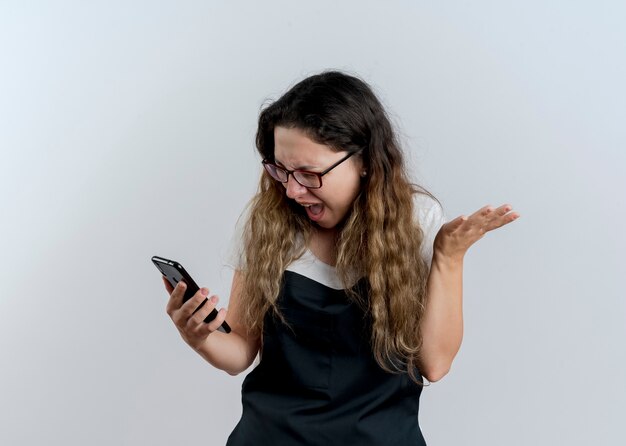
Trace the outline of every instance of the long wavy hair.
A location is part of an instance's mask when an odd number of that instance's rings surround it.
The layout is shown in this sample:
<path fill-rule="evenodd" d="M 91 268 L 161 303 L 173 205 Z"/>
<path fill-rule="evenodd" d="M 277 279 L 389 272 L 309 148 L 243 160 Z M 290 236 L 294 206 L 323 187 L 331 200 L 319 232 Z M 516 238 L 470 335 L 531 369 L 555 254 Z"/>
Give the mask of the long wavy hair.
<path fill-rule="evenodd" d="M 311 139 L 336 151 L 359 152 L 367 174 L 363 179 L 360 192 L 346 217 L 339 225 L 336 247 L 336 269 L 345 286 L 351 284 L 355 276 L 365 278 L 366 293 L 357 293 L 354 287 L 346 286 L 349 295 L 370 316 L 372 352 L 378 364 L 390 373 L 407 373 L 416 382 L 420 382 L 418 365 L 422 340 L 420 325 L 425 309 L 428 266 L 420 255 L 423 233 L 415 216 L 413 198 L 416 193 L 432 194 L 409 181 L 400 147 L 387 114 L 370 87 L 359 78 L 338 71 L 328 71 L 308 77 L 296 84 L 280 98 L 263 109 L 260 114 L 255 146 L 263 159 L 274 160 L 274 129 L 278 126 L 300 129 Z M 249 217 L 245 227 L 243 249 L 244 264 L 243 271 L 243 323 L 256 337 L 262 332 L 265 313 L 272 311 L 284 321 L 277 305 L 283 274 L 289 264 L 303 254 L 314 227 L 302 207 L 286 197 L 284 186 L 263 172 L 258 191 L 249 204 Z"/>

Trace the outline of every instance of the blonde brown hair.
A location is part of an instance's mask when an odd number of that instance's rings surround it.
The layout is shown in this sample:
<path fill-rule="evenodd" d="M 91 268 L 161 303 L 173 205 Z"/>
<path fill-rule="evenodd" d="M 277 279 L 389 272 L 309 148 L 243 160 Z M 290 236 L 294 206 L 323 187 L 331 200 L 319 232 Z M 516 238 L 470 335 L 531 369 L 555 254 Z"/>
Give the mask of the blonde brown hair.
<path fill-rule="evenodd" d="M 336 256 L 336 269 L 351 298 L 370 315 L 372 353 L 383 370 L 394 373 L 404 372 L 419 383 L 419 357 L 422 341 L 420 326 L 425 307 L 428 266 L 420 255 L 423 233 L 415 216 L 413 194 L 422 193 L 434 197 L 424 189 L 411 183 L 407 176 L 402 153 L 386 113 L 369 86 L 359 78 L 331 70 L 306 78 L 261 112 L 256 140 L 257 149 L 264 159 L 273 160 L 274 128 L 280 126 L 300 129 L 316 142 L 324 144 L 337 151 L 359 152 L 367 175 L 349 213 L 338 229 Z M 276 303 L 286 267 L 303 253 L 314 226 L 302 209 L 286 196 L 284 187 L 264 172 L 261 177 L 258 193 L 251 200 L 249 218 L 245 227 L 243 246 L 245 263 L 243 274 L 243 324 L 256 336 L 262 332 L 264 315 L 270 310 L 282 318 Z M 365 277 L 367 293 L 359 294 L 350 285 L 354 277 Z"/>

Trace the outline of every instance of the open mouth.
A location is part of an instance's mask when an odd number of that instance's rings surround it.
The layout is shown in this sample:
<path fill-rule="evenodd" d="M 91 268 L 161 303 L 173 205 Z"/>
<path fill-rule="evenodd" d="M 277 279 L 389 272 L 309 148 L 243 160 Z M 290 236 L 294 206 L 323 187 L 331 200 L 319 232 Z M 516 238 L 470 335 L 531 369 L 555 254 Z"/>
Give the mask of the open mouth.
<path fill-rule="evenodd" d="M 323 205 L 319 204 L 302 204 L 307 210 L 307 212 L 309 212 L 314 215 L 317 215 L 321 213 L 323 209 Z"/>
<path fill-rule="evenodd" d="M 320 203 L 300 203 L 305 209 L 309 218 L 314 221 L 318 221 L 323 216 L 324 206 Z"/>

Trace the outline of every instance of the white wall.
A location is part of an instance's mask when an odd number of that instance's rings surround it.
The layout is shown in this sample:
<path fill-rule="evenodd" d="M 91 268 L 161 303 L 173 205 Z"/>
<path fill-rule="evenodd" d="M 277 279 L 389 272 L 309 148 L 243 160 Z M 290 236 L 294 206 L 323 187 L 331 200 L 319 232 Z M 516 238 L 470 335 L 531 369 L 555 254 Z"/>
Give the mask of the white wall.
<path fill-rule="evenodd" d="M 218 292 L 226 304 L 231 274 L 221 264 L 237 215 L 255 189 L 261 165 L 252 145 L 259 107 L 305 76 L 331 67 L 358 74 L 373 86 L 398 124 L 418 181 L 430 188 L 444 203 L 448 217 L 469 213 L 486 204 L 511 203 L 522 218 L 481 240 L 466 256 L 464 299 L 466 335 L 450 374 L 424 391 L 420 419 L 426 440 L 432 445 L 616 445 L 624 442 L 626 304 L 623 293 L 626 204 L 624 199 L 626 38 L 623 1 L 332 2 L 254 1 L 5 1 L 0 2 L 0 198 L 1 202 L 0 393 L 0 445 L 116 445 L 223 444 L 240 416 L 240 385 L 244 375 L 233 378 L 210 367 L 182 342 L 164 310 L 167 296 L 150 258 L 154 254 L 180 260 L 202 285 Z"/>

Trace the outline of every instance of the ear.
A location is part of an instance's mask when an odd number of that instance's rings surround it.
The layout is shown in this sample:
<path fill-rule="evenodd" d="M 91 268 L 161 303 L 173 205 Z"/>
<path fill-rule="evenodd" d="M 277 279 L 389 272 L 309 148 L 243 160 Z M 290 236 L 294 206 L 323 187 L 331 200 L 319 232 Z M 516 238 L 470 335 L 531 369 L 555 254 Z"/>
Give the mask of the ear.
<path fill-rule="evenodd" d="M 360 176 L 363 177 L 367 175 L 367 169 L 363 160 L 363 158 L 362 153 L 359 153 L 352 157 L 354 165 L 359 173 Z"/>

